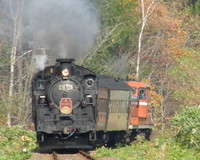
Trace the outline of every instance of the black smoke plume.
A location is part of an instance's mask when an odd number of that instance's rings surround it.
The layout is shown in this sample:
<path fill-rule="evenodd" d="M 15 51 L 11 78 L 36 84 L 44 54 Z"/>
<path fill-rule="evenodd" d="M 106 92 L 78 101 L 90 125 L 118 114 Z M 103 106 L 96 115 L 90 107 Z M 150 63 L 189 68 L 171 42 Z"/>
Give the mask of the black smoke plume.
<path fill-rule="evenodd" d="M 26 34 L 26 39 L 30 39 L 29 40 L 30 45 L 34 48 L 45 48 L 50 51 L 49 54 L 55 58 L 79 58 L 85 54 L 86 54 L 89 49 L 92 45 L 97 34 L 99 30 L 98 18 L 97 14 L 95 7 L 91 4 L 90 0 L 31 0 L 28 5 L 26 13 L 27 21 Z"/>

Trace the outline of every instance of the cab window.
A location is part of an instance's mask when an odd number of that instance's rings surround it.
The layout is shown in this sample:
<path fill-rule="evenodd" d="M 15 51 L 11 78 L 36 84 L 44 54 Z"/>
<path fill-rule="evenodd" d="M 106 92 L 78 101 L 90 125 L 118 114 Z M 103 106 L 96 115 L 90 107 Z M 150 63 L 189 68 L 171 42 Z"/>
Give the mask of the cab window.
<path fill-rule="evenodd" d="M 139 88 L 138 93 L 138 98 L 142 100 L 146 99 L 145 94 L 145 89 L 143 88 Z"/>

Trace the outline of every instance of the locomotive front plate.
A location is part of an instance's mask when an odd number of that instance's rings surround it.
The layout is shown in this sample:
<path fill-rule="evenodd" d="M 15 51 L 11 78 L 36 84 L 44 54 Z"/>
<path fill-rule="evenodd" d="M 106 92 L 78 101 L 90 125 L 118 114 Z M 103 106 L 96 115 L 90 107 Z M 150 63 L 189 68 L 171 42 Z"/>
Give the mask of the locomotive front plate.
<path fill-rule="evenodd" d="M 74 86 L 71 84 L 66 84 L 62 85 L 58 85 L 58 89 L 62 91 L 65 90 L 73 90 Z"/>
<path fill-rule="evenodd" d="M 60 112 L 63 114 L 70 114 L 72 111 L 72 102 L 71 98 L 62 98 L 60 101 Z"/>

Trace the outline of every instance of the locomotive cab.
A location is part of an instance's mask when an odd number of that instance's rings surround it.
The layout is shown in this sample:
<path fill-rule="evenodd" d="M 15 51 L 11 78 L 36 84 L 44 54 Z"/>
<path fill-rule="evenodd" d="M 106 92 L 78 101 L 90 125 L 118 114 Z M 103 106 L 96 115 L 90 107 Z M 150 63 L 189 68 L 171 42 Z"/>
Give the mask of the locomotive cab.
<path fill-rule="evenodd" d="M 139 134 L 143 135 L 145 139 L 149 139 L 153 125 L 152 120 L 150 113 L 151 106 L 150 95 L 150 86 L 144 83 L 133 81 L 128 81 L 127 84 L 131 87 L 132 87 L 134 91 L 132 95 L 132 102 L 130 110 L 130 118 L 129 127 L 135 135 Z"/>

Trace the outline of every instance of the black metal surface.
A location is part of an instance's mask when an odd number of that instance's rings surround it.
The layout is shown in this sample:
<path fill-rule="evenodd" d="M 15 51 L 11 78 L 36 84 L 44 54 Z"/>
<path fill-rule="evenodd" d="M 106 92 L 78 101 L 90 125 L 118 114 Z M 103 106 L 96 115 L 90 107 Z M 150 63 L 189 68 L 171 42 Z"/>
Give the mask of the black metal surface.
<path fill-rule="evenodd" d="M 133 89 L 124 82 L 125 81 L 120 80 L 110 77 L 103 76 L 99 76 L 98 78 L 99 82 L 99 88 L 106 88 L 112 90 L 131 90 Z"/>
<path fill-rule="evenodd" d="M 60 79 L 52 83 L 49 87 L 49 89 L 47 93 L 51 101 L 58 107 L 61 98 L 71 98 L 73 102 L 73 108 L 79 107 L 77 106 L 80 105 L 81 101 L 83 101 L 83 88 L 78 81 L 71 79 L 67 79 L 69 80 L 64 81 Z M 62 88 L 62 86 L 66 87 L 66 89 L 64 88 Z M 70 88 L 71 87 L 73 88 Z"/>
<path fill-rule="evenodd" d="M 63 63 L 71 63 L 76 59 L 56 59 L 56 62 Z"/>

